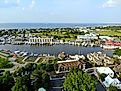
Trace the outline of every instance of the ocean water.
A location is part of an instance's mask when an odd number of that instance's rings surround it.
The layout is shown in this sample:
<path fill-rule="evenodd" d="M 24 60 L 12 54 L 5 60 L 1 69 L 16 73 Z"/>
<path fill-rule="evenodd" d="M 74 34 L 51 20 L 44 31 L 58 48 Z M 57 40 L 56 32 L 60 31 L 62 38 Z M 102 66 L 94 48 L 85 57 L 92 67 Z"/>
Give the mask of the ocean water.
<path fill-rule="evenodd" d="M 121 25 L 121 24 L 117 24 L 107 23 L 0 23 L 0 29 L 15 29 L 20 28 L 18 29 L 25 28 L 64 28 L 71 27 L 69 28 L 80 27 L 95 26 L 99 26 L 110 25 Z"/>

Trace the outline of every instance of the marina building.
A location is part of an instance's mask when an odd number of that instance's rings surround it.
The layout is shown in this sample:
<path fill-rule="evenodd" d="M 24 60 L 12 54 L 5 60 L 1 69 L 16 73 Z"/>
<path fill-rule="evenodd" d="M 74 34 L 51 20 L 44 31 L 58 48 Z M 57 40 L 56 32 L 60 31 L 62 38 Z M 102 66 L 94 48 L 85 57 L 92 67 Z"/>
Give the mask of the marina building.
<path fill-rule="evenodd" d="M 89 41 L 94 39 L 98 39 L 98 37 L 95 33 L 91 33 L 89 34 L 81 35 L 77 36 L 77 40 L 75 41 Z"/>
<path fill-rule="evenodd" d="M 53 37 L 29 37 L 28 45 L 29 44 L 52 44 L 53 42 Z"/>

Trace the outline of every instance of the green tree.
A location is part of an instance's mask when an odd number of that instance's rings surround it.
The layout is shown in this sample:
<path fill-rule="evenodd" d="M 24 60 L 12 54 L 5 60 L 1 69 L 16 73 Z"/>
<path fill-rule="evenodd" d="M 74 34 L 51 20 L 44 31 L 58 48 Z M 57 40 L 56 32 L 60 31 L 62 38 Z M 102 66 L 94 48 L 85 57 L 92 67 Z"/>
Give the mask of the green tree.
<path fill-rule="evenodd" d="M 109 91 L 119 91 L 116 87 L 112 86 L 110 86 L 109 89 Z"/>
<path fill-rule="evenodd" d="M 12 87 L 12 91 L 31 91 L 30 86 L 31 88 L 31 83 L 30 85 L 31 81 L 30 83 L 30 77 L 28 76 L 21 77 L 19 76 L 17 77 L 16 78 L 16 82 L 14 86 Z"/>
<path fill-rule="evenodd" d="M 114 52 L 115 55 L 121 56 L 121 49 L 116 49 Z"/>
<path fill-rule="evenodd" d="M 14 79 L 10 73 L 11 72 L 7 71 L 2 75 L 4 76 L 0 76 L 0 91 L 11 91 L 12 86 L 13 88 L 14 83 Z"/>
<path fill-rule="evenodd" d="M 46 89 L 48 89 L 49 85 L 49 76 L 46 71 L 40 70 L 34 70 L 34 72 L 33 72 L 31 77 L 32 79 L 32 83 L 34 90 L 35 91 L 36 91 L 40 88 L 42 87 Z"/>
<path fill-rule="evenodd" d="M 97 82 L 96 79 L 95 79 L 86 73 L 82 71 L 81 71 L 78 69 L 72 69 L 68 74 L 64 82 L 64 91 L 95 91 L 96 90 L 96 86 Z"/>
<path fill-rule="evenodd" d="M 104 81 L 106 76 L 108 76 L 106 74 L 102 73 L 103 74 L 99 74 L 99 78 L 103 81 Z"/>

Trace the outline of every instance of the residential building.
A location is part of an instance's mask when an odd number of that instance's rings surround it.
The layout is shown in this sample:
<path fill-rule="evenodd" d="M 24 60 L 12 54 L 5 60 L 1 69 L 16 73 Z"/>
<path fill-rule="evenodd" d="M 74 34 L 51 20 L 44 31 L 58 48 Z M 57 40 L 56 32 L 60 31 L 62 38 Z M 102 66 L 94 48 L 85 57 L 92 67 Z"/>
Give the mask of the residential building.
<path fill-rule="evenodd" d="M 106 80 L 102 83 L 106 86 L 105 87 L 109 88 L 107 87 L 114 86 L 118 88 L 116 89 L 121 89 L 121 82 L 116 78 L 112 78 L 108 75 L 105 79 Z"/>
<path fill-rule="evenodd" d="M 101 52 L 93 52 L 95 53 L 91 53 L 87 54 L 87 57 L 92 64 L 100 66 L 103 65 L 105 66 L 109 64 L 113 64 L 114 63 L 113 58 L 109 57 L 105 54 L 104 54 Z"/>
<path fill-rule="evenodd" d="M 78 55 L 76 55 L 74 56 L 70 56 L 64 60 L 56 62 L 58 63 L 58 69 L 57 73 L 62 73 L 67 72 L 70 70 L 68 69 L 75 68 L 85 69 L 85 65 L 86 65 L 84 61 L 82 60 L 86 58 L 82 55 L 80 56 Z"/>
<path fill-rule="evenodd" d="M 108 67 L 97 67 L 96 70 L 99 74 L 103 74 L 101 73 L 108 75 L 112 77 L 114 77 L 114 72 L 112 71 L 113 70 Z"/>

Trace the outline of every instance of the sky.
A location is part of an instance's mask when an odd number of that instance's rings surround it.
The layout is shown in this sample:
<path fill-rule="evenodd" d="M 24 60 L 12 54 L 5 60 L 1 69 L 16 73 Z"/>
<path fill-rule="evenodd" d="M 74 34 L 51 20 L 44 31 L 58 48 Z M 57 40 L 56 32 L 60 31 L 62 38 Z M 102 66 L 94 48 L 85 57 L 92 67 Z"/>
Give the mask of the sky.
<path fill-rule="evenodd" d="M 0 0 L 0 23 L 121 23 L 121 0 Z"/>

